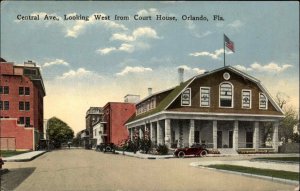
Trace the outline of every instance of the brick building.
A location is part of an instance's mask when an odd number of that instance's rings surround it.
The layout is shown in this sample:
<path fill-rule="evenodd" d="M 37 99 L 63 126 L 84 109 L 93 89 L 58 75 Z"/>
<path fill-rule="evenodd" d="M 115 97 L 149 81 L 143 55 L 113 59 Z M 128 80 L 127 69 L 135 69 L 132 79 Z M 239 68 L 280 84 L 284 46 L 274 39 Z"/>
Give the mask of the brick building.
<path fill-rule="evenodd" d="M 131 103 L 115 102 L 108 102 L 103 108 L 103 118 L 101 122 L 100 123 L 100 129 L 99 134 L 101 138 L 101 142 L 104 143 L 113 143 L 117 145 L 121 143 L 121 141 L 128 138 L 128 131 L 126 127 L 125 128 L 125 123 L 135 112 L 135 104 Z"/>
<path fill-rule="evenodd" d="M 44 109 L 43 107 L 44 103 L 43 99 L 45 95 L 45 89 L 40 71 L 36 64 L 30 61 L 24 63 L 24 65 L 16 65 L 12 62 L 8 62 L 1 58 L 0 67 L 0 115 L 1 119 L 0 123 L 1 129 L 0 133 L 1 141 L 1 149 L 15 149 L 34 150 L 39 140 L 43 138 L 43 125 Z M 32 137 L 27 133 L 32 131 Z M 15 142 L 14 145 L 10 143 Z"/>
<path fill-rule="evenodd" d="M 182 75 L 179 78 L 181 83 L 177 86 L 148 96 L 136 104 L 136 113 L 126 123 L 131 138 L 136 129 L 140 132 L 141 139 L 145 132 L 150 132 L 150 136 L 152 141 L 157 144 L 165 144 L 171 147 L 185 147 L 190 146 L 195 143 L 205 143 L 209 148 L 221 150 L 225 148 L 234 151 L 245 149 L 251 149 L 257 151 L 260 149 L 269 149 L 276 152 L 278 151 L 278 129 L 279 121 L 283 116 L 283 112 L 260 82 L 259 80 L 230 66 L 226 66 L 194 77 L 184 82 Z M 183 73 L 183 69 L 179 69 L 179 74 Z"/>

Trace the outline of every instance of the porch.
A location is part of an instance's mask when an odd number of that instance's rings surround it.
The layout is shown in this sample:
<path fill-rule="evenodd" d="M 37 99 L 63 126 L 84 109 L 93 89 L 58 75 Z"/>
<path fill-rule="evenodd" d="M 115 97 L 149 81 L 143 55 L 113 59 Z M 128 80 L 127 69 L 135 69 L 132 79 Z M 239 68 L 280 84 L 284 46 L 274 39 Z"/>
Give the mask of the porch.
<path fill-rule="evenodd" d="M 279 123 L 277 118 L 265 118 L 221 116 L 222 117 L 191 116 L 192 119 L 187 119 L 180 115 L 167 117 L 165 114 L 164 119 L 139 121 L 143 124 L 135 125 L 127 125 L 131 139 L 133 138 L 134 132 L 138 132 L 140 139 L 148 135 L 154 144 L 166 144 L 169 148 L 188 147 L 195 143 L 205 144 L 209 149 L 231 148 L 235 150 L 242 149 L 253 149 L 258 152 L 261 149 L 271 149 L 275 152 L 278 152 L 278 125 Z"/>

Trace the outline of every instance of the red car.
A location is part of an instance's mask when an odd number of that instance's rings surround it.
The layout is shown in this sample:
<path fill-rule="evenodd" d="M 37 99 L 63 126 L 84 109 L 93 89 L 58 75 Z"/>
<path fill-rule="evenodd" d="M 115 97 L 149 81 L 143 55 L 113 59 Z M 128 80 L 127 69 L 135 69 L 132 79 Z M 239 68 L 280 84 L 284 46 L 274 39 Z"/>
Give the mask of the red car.
<path fill-rule="evenodd" d="M 208 154 L 208 150 L 207 150 L 205 145 L 198 144 L 194 144 L 189 148 L 177 148 L 174 153 L 175 158 L 176 157 L 183 158 L 187 155 L 199 156 L 202 157 L 207 155 Z"/>

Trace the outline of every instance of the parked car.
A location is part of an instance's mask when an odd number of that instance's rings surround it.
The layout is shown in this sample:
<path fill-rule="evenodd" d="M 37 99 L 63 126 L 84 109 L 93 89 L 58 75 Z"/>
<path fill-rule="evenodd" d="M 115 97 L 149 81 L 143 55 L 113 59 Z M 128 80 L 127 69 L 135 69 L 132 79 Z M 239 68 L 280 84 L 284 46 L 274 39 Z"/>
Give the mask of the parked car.
<path fill-rule="evenodd" d="M 115 145 L 112 143 L 102 143 L 96 146 L 96 151 L 109 152 L 114 152 L 115 150 Z"/>
<path fill-rule="evenodd" d="M 194 144 L 189 148 L 177 148 L 174 153 L 174 156 L 179 158 L 183 158 L 187 155 L 191 155 L 198 156 L 202 157 L 207 155 L 208 154 L 208 150 L 206 149 L 206 145 L 200 144 Z"/>

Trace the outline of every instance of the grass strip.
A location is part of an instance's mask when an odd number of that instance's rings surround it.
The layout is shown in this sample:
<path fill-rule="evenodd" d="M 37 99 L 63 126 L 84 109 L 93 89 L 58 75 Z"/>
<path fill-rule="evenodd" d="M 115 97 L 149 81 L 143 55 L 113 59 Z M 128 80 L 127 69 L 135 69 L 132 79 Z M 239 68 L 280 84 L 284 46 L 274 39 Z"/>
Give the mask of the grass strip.
<path fill-rule="evenodd" d="M 268 160 L 275 161 L 290 162 L 299 162 L 299 157 L 261 157 L 257 158 L 253 158 L 256 159 Z"/>
<path fill-rule="evenodd" d="M 293 180 L 299 180 L 299 173 L 295 172 L 284 171 L 267 169 L 263 169 L 250 167 L 246 167 L 242 166 L 233 165 L 215 164 L 217 165 L 212 165 L 206 166 L 212 168 L 225 170 L 238 172 L 252 174 L 266 176 L 284 179 Z"/>
<path fill-rule="evenodd" d="M 9 157 L 21 154 L 29 152 L 30 151 L 1 151 L 1 156 L 4 157 Z"/>

